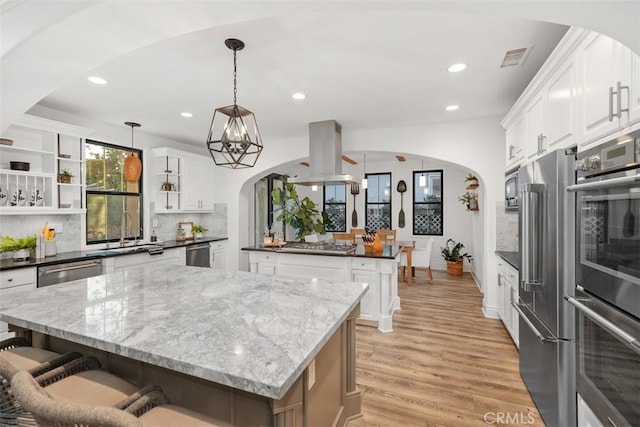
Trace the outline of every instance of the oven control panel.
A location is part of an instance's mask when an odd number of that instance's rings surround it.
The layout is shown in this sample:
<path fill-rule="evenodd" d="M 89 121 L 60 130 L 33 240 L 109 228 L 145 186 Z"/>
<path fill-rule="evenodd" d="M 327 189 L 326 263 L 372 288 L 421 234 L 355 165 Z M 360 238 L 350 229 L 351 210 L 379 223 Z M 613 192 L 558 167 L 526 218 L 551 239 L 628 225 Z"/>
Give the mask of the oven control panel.
<path fill-rule="evenodd" d="M 588 177 L 620 170 L 626 170 L 635 167 L 640 167 L 640 129 L 630 134 L 625 135 L 588 150 L 578 153 L 578 159 L 576 163 L 576 167 L 579 177 Z"/>

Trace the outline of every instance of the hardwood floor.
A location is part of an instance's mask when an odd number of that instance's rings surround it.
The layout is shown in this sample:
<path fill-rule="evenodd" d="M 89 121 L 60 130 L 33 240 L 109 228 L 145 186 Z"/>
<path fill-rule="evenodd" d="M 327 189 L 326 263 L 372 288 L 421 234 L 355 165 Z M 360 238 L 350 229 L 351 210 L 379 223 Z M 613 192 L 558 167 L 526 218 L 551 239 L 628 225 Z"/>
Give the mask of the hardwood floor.
<path fill-rule="evenodd" d="M 449 276 L 443 271 L 433 271 L 433 284 L 429 283 L 426 272 L 422 270 L 416 272 L 412 288 L 404 282 L 398 282 L 402 309 L 394 314 L 393 333 L 384 334 L 371 327 L 357 325 L 357 385 L 363 393 L 362 417 L 349 423 L 349 427 L 380 426 L 460 426 L 515 425 L 544 426 L 519 374 L 517 349 L 499 320 L 485 318 L 481 312 L 482 296 L 471 276 L 466 273 L 462 278 Z"/>

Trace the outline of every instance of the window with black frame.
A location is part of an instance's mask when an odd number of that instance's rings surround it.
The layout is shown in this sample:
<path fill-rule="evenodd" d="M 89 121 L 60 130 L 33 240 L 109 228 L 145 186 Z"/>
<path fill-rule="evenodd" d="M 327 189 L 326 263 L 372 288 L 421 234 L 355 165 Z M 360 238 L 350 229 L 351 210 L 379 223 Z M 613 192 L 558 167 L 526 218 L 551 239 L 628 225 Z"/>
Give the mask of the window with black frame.
<path fill-rule="evenodd" d="M 413 176 L 413 235 L 443 235 L 443 170 L 427 170 L 425 171 L 414 171 Z"/>
<path fill-rule="evenodd" d="M 324 195 L 323 210 L 328 215 L 331 222 L 330 226 L 326 227 L 326 231 L 333 232 L 346 232 L 346 185 L 342 184 L 328 184 L 324 186 Z"/>
<path fill-rule="evenodd" d="M 367 182 L 367 186 L 365 198 L 366 202 L 366 207 L 365 224 L 366 228 L 371 230 L 388 229 L 392 229 L 391 212 L 391 173 L 376 173 L 372 174 L 366 174 Z"/>
<path fill-rule="evenodd" d="M 124 176 L 123 165 L 125 157 L 132 153 L 143 161 L 141 150 L 131 149 L 92 140 L 86 140 L 85 145 L 86 172 L 86 200 L 87 204 L 86 223 L 86 244 L 93 244 L 118 241 L 122 238 L 126 240 L 143 237 L 142 186 L 142 176 L 138 182 L 127 182 Z"/>

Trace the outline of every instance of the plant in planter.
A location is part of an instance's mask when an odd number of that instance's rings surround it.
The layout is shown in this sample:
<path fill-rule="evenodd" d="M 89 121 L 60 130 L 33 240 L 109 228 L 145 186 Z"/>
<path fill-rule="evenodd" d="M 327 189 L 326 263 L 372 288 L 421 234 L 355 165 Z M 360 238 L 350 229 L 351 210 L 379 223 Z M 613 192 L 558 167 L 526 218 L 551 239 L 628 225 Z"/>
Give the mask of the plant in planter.
<path fill-rule="evenodd" d="M 174 183 L 173 183 L 169 181 L 166 181 L 161 184 L 161 191 L 175 191 L 175 188 Z"/>
<path fill-rule="evenodd" d="M 467 207 L 468 210 L 474 210 L 478 209 L 478 197 L 477 193 L 471 192 L 465 192 L 465 194 L 459 197 L 458 200 Z"/>
<path fill-rule="evenodd" d="M 452 275 L 461 276 L 463 272 L 463 261 L 465 257 L 470 262 L 472 262 L 472 256 L 466 252 L 461 254 L 460 250 L 465 246 L 460 242 L 456 242 L 452 239 L 448 239 L 445 247 L 441 248 L 441 253 L 447 264 L 447 272 Z"/>
<path fill-rule="evenodd" d="M 7 236 L 2 236 L 0 239 L 0 253 L 12 252 L 14 253 L 13 258 L 17 260 L 28 260 L 31 256 L 35 256 L 35 251 L 37 244 L 37 239 L 35 235 L 29 235 L 19 239 Z"/>
<path fill-rule="evenodd" d="M 331 222 L 327 214 L 318 210 L 315 203 L 307 197 L 300 200 L 294 185 L 287 182 L 286 177 L 284 178 L 284 190 L 279 188 L 274 189 L 271 194 L 274 206 L 278 207 L 274 210 L 277 214 L 276 221 L 283 221 L 294 228 L 296 235 L 296 239 L 300 241 L 304 240 L 304 236 L 315 233 L 324 233 L 326 227 L 330 226 Z"/>
<path fill-rule="evenodd" d="M 194 236 L 195 239 L 201 239 L 206 231 L 209 231 L 204 226 L 196 224 L 195 223 L 192 227 L 192 232 Z"/>
<path fill-rule="evenodd" d="M 71 183 L 71 180 L 73 176 L 68 169 L 63 169 L 63 170 L 59 172 L 58 179 L 59 183 Z"/>
<path fill-rule="evenodd" d="M 464 182 L 467 183 L 467 187 L 468 189 L 477 188 L 479 184 L 478 183 L 478 178 L 474 175 L 472 173 L 468 173 L 468 174 L 465 178 Z"/>

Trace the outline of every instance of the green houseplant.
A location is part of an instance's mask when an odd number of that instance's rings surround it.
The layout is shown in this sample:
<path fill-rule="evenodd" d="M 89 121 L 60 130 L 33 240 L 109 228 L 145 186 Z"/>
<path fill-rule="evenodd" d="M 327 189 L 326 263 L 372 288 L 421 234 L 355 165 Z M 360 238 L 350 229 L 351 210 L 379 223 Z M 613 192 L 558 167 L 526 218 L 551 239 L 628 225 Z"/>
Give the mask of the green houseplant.
<path fill-rule="evenodd" d="M 468 174 L 465 178 L 464 182 L 468 184 L 467 189 L 470 189 L 478 187 L 478 179 L 474 174 L 470 173 L 468 173 Z"/>
<path fill-rule="evenodd" d="M 457 199 L 466 206 L 468 210 L 477 210 L 478 208 L 478 197 L 477 193 L 473 192 L 468 192 L 468 191 Z"/>
<path fill-rule="evenodd" d="M 198 224 L 194 224 L 192 227 L 192 232 L 195 238 L 198 239 L 202 238 L 204 233 L 209 230 L 204 227 L 204 226 Z"/>
<path fill-rule="evenodd" d="M 315 203 L 307 197 L 300 199 L 294 184 L 288 183 L 285 176 L 284 183 L 284 189 L 277 188 L 273 190 L 271 194 L 275 211 L 277 214 L 276 221 L 283 221 L 294 228 L 296 235 L 296 239 L 300 241 L 304 239 L 304 236 L 315 233 L 324 233 L 326 227 L 330 226 L 331 222 L 327 214 L 318 210 Z"/>
<path fill-rule="evenodd" d="M 73 176 L 68 169 L 64 169 L 58 173 L 58 181 L 61 183 L 71 183 L 71 180 Z"/>
<path fill-rule="evenodd" d="M 14 237 L 4 236 L 0 237 L 0 253 L 14 252 L 14 259 L 19 259 L 27 260 L 31 256 L 35 256 L 35 251 L 37 244 L 37 239 L 35 235 L 29 235 L 20 239 L 12 238 Z"/>
<path fill-rule="evenodd" d="M 452 239 L 447 239 L 446 246 L 441 248 L 441 253 L 447 264 L 447 272 L 452 275 L 461 276 L 463 272 L 463 261 L 465 257 L 470 262 L 472 262 L 472 256 L 466 252 L 460 253 L 464 246 L 461 242 L 457 242 Z"/>

